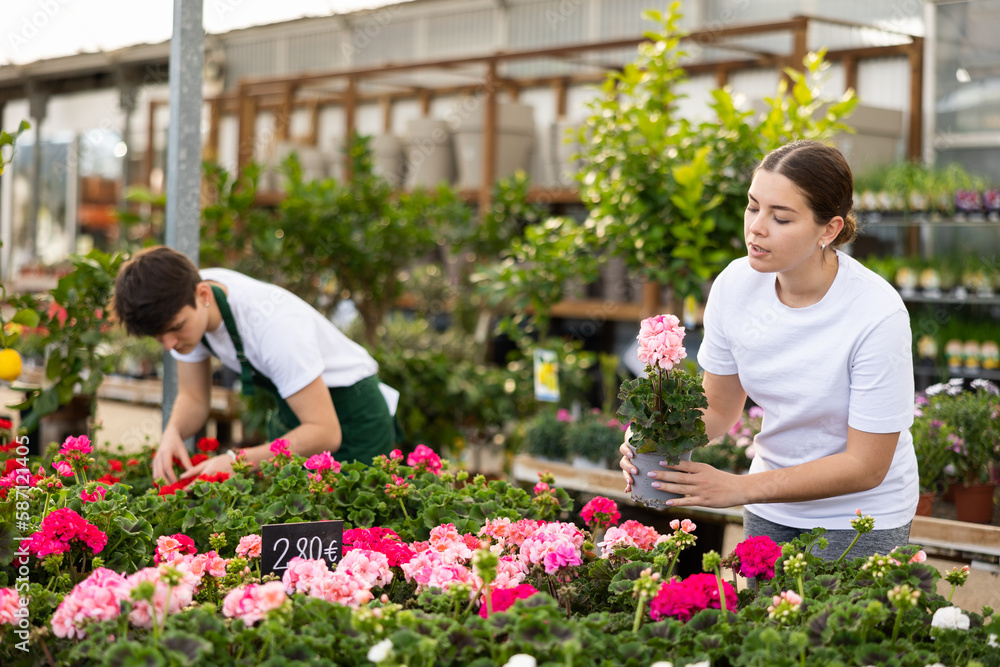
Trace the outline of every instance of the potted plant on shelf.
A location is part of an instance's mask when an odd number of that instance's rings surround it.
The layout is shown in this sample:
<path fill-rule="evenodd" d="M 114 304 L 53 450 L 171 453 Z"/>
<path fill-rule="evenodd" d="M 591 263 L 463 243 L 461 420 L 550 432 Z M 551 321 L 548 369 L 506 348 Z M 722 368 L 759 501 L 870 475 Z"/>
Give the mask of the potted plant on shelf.
<path fill-rule="evenodd" d="M 25 400 L 9 407 L 22 411 L 21 432 L 30 433 L 45 419 L 55 430 L 47 436 L 43 431 L 40 435 L 46 440 L 62 441 L 66 434 L 77 435 L 90 431 L 89 427 L 96 410 L 95 400 L 97 389 L 113 365 L 113 351 L 106 340 L 108 330 L 112 326 L 109 309 L 114 280 L 122 260 L 121 254 L 110 255 L 95 249 L 85 256 L 73 256 L 74 270 L 61 278 L 45 300 L 40 300 L 31 295 L 22 295 L 16 299 L 18 307 L 35 309 L 40 317 L 40 334 L 37 339 L 42 355 L 44 376 L 40 386 L 13 387 L 25 394 Z"/>
<path fill-rule="evenodd" d="M 632 462 L 639 474 L 633 475 L 632 500 L 650 507 L 665 507 L 665 501 L 678 496 L 653 488 L 646 472 L 660 468 L 659 461 L 664 460 L 674 464 L 689 458 L 692 450 L 707 443 L 702 413 L 708 404 L 699 378 L 676 366 L 687 356 L 682 343 L 685 333 L 676 316 L 667 314 L 644 319 L 640 324 L 638 357 L 646 366 L 645 376 L 622 382 L 619 396 L 622 402 L 618 412 L 621 421 L 630 427 L 629 446 L 634 452 Z"/>
<path fill-rule="evenodd" d="M 624 428 L 616 417 L 610 416 L 596 408 L 590 412 L 586 412 L 578 419 L 569 424 L 566 430 L 565 441 L 574 467 L 608 469 L 609 462 L 617 459 L 618 447 L 622 444 Z"/>
<path fill-rule="evenodd" d="M 527 423 L 525 427 L 524 440 L 525 447 L 530 454 L 541 459 L 551 461 L 565 461 L 568 457 L 566 434 L 569 424 L 574 420 L 568 411 L 564 409 L 554 410 L 547 409 L 542 411 Z"/>
<path fill-rule="evenodd" d="M 950 428 L 945 426 L 939 415 L 929 415 L 928 400 L 921 395 L 917 400 L 918 411 L 911 429 L 914 448 L 918 464 L 919 486 L 919 498 L 916 513 L 921 516 L 931 516 L 933 502 L 938 493 L 942 491 L 945 480 L 945 468 L 948 463 L 950 454 L 948 447 L 949 443 Z"/>
<path fill-rule="evenodd" d="M 925 416 L 940 423 L 944 435 L 947 458 L 946 464 L 954 469 L 954 496 L 958 520 L 979 523 L 991 523 L 995 489 L 995 468 L 1000 451 L 1000 392 L 994 383 L 981 379 L 972 381 L 970 391 L 963 390 L 962 379 L 955 379 L 947 384 L 938 384 L 927 388 L 928 403 L 924 410 Z"/>

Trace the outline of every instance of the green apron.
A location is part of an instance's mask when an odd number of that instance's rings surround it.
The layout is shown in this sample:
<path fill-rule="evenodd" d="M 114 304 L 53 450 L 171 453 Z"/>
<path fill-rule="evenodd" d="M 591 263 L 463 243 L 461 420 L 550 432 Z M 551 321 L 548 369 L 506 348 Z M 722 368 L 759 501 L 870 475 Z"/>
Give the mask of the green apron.
<path fill-rule="evenodd" d="M 388 455 L 393 448 L 394 432 L 394 423 L 380 389 L 377 376 L 370 376 L 348 387 L 330 387 L 329 391 L 342 430 L 342 442 L 340 448 L 332 454 L 337 461 L 344 462 L 358 460 L 367 464 L 380 454 Z M 277 407 L 268 418 L 268 437 L 272 439 L 279 438 L 302 423 L 288 404 L 280 395 L 271 380 L 255 369 L 246 358 L 241 339 L 224 291 L 213 284 L 212 289 L 227 331 L 233 343 L 241 369 L 241 392 L 243 396 L 252 396 L 257 388 L 273 398 Z M 207 340 L 204 336 L 202 341 L 211 352 L 215 354 Z"/>

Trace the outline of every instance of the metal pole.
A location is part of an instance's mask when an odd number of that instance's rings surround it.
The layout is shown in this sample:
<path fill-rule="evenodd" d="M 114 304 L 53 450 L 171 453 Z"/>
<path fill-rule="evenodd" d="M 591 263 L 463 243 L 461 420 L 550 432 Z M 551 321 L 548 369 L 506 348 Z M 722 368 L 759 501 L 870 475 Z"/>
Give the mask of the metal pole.
<path fill-rule="evenodd" d="M 202 85 L 204 58 L 203 0 L 174 0 L 173 33 L 171 38 L 169 68 L 169 96 L 170 120 L 167 145 L 166 202 L 166 244 L 186 254 L 197 266 L 199 249 L 201 162 L 201 130 Z M 167 424 L 177 391 L 177 378 L 176 365 L 169 353 L 164 353 L 163 410 L 163 426 Z"/>

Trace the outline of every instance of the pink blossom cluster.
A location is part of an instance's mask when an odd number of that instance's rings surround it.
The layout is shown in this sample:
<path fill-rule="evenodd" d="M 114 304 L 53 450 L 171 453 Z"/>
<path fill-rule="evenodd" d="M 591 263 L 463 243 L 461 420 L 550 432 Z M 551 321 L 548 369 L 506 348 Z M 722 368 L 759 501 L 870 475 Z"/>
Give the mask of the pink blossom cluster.
<path fill-rule="evenodd" d="M 447 560 L 454 562 L 467 563 L 472 557 L 473 551 L 480 548 L 480 541 L 477 536 L 470 534 L 460 534 L 452 523 L 439 525 L 431 530 L 429 539 L 425 548 L 444 554 Z M 416 549 L 422 544 L 418 542 L 413 545 Z"/>
<path fill-rule="evenodd" d="M 15 625 L 19 622 L 16 615 L 20 609 L 20 597 L 17 591 L 13 588 L 0 588 L 0 625 L 8 624 Z"/>
<path fill-rule="evenodd" d="M 219 576 L 215 559 L 222 560 L 213 552 L 197 556 L 180 556 L 171 563 L 143 569 L 127 577 L 105 568 L 98 568 L 66 595 L 53 615 L 51 623 L 54 634 L 59 637 L 81 638 L 86 636 L 85 626 L 91 622 L 114 619 L 120 615 L 122 602 L 131 601 L 133 607 L 128 620 L 137 627 L 151 628 L 155 618 L 159 623 L 166 613 L 174 614 L 191 604 L 203 573 L 212 570 Z M 135 588 L 146 581 L 153 585 L 152 601 L 135 598 Z M 177 578 L 176 584 L 171 586 L 167 579 Z"/>
<path fill-rule="evenodd" d="M 376 559 L 374 566 L 370 561 L 363 564 L 360 557 L 351 560 L 348 567 L 339 567 L 334 571 L 330 571 L 325 561 L 295 557 L 290 560 L 281 582 L 287 594 L 300 593 L 325 600 L 330 603 L 353 606 L 366 603 L 374 597 L 370 590 L 373 583 L 369 581 L 373 574 L 376 580 L 392 577 L 387 562 Z M 362 557 L 369 552 L 362 552 Z"/>
<path fill-rule="evenodd" d="M 718 580 L 714 574 L 701 573 L 692 575 L 683 580 L 673 579 L 662 584 L 658 593 L 650 602 L 650 613 L 653 620 L 657 621 L 665 617 L 673 617 L 686 622 L 701 610 L 710 608 L 721 609 L 721 601 Z M 723 590 L 727 609 L 735 610 L 737 601 L 736 592 L 728 582 L 723 582 Z"/>
<path fill-rule="evenodd" d="M 96 502 L 103 499 L 108 488 L 98 482 L 95 486 L 93 491 L 88 493 L 86 488 L 81 489 L 81 500 L 85 503 Z"/>
<path fill-rule="evenodd" d="M 240 538 L 239 542 L 236 548 L 236 553 L 241 556 L 245 557 L 249 559 L 258 558 L 261 556 L 262 542 L 262 536 L 257 534 L 251 534 Z"/>
<path fill-rule="evenodd" d="M 177 613 L 192 603 L 195 591 L 200 581 L 200 577 L 190 570 L 189 564 L 180 559 L 170 563 L 164 563 L 156 567 L 147 567 L 127 577 L 132 594 L 133 606 L 129 618 L 133 625 L 144 628 L 152 628 L 155 617 L 156 622 L 161 622 L 165 615 Z M 151 601 L 135 598 L 135 588 L 144 581 L 153 584 L 154 592 Z M 171 586 L 164 576 L 171 567 L 182 575 L 178 585 Z"/>
<path fill-rule="evenodd" d="M 178 555 L 195 554 L 197 551 L 193 539 L 181 533 L 178 533 L 171 536 L 158 536 L 157 543 L 154 554 L 154 563 L 158 564 L 162 562 L 172 562 Z"/>
<path fill-rule="evenodd" d="M 533 595 L 539 591 L 530 584 L 521 584 L 515 587 L 507 588 L 495 589 L 490 592 L 491 598 L 490 605 L 494 614 L 508 610 L 518 599 L 525 599 Z M 489 618 L 488 607 L 484 601 L 479 611 L 479 615 L 483 618 Z"/>
<path fill-rule="evenodd" d="M 553 574 L 562 568 L 575 566 L 582 563 L 582 545 L 584 541 L 584 534 L 573 524 L 557 522 L 550 522 L 539 527 L 525 539 L 520 548 L 520 556 L 523 566 L 527 569 L 534 565 L 541 565 L 548 574 Z"/>
<path fill-rule="evenodd" d="M 272 458 L 285 457 L 290 460 L 292 455 L 289 449 L 290 442 L 286 439 L 282 438 L 278 438 L 270 444 L 269 449 L 272 454 Z"/>
<path fill-rule="evenodd" d="M 619 526 L 613 526 L 606 531 L 603 541 L 597 544 L 602 548 L 601 557 L 606 558 L 610 557 L 616 549 L 626 547 L 636 547 L 648 551 L 669 538 L 660 534 L 653 528 L 634 520 L 628 520 Z"/>
<path fill-rule="evenodd" d="M 264 618 L 269 611 L 280 608 L 287 599 L 284 583 L 277 581 L 271 581 L 263 584 L 250 584 L 232 589 L 223 600 L 222 610 L 225 617 L 241 620 L 248 628 Z"/>
<path fill-rule="evenodd" d="M 620 520 L 621 516 L 614 501 L 605 497 L 597 496 L 585 504 L 580 513 L 581 517 L 584 521 L 592 530 L 609 528 Z"/>
<path fill-rule="evenodd" d="M 341 470 L 341 464 L 333 458 L 328 450 L 323 452 L 309 457 L 304 464 L 305 468 L 318 472 L 329 470 L 338 474 Z"/>
<path fill-rule="evenodd" d="M 496 519 L 487 519 L 483 527 L 479 532 L 478 536 L 491 544 L 501 547 L 500 553 L 508 553 L 517 554 L 526 538 L 546 522 L 533 519 L 523 519 L 513 522 L 507 516 Z"/>
<path fill-rule="evenodd" d="M 0 499 L 5 499 L 10 488 L 21 486 L 34 487 L 44 479 L 43 468 L 39 468 L 39 475 L 32 475 L 29 470 L 17 464 L 16 459 L 8 459 L 7 464 L 7 472 L 0 477 Z M 13 461 L 14 465 L 10 465 Z"/>
<path fill-rule="evenodd" d="M 478 577 L 464 564 L 450 560 L 448 553 L 427 549 L 416 553 L 410 561 L 401 565 L 404 576 L 407 582 L 416 584 L 417 593 L 433 588 L 444 590 L 456 585 L 465 585 L 470 588 L 470 592 L 477 590 L 482 586 L 482 580 Z"/>
<path fill-rule="evenodd" d="M 683 359 L 687 356 L 682 343 L 685 333 L 685 328 L 680 326 L 677 316 L 666 314 L 643 319 L 640 325 L 640 331 L 637 337 L 638 345 L 638 358 L 640 362 L 666 370 L 670 370 Z"/>
<path fill-rule="evenodd" d="M 431 449 L 423 444 L 419 444 L 406 460 L 407 465 L 414 468 L 419 472 L 429 472 L 436 475 L 440 474 L 442 467 L 442 462 L 440 457 Z"/>
<path fill-rule="evenodd" d="M 95 569 L 89 576 L 78 584 L 65 596 L 53 615 L 51 621 L 52 631 L 59 638 L 82 638 L 86 636 L 85 626 L 89 623 L 108 620 L 116 618 L 121 614 L 121 601 L 128 599 L 131 589 L 126 576 L 101 567 Z"/>
<path fill-rule="evenodd" d="M 107 535 L 74 511 L 68 508 L 61 508 L 51 512 L 43 519 L 39 530 L 31 535 L 26 543 L 27 551 L 40 559 L 52 554 L 66 553 L 75 545 L 90 549 L 93 554 L 100 553 L 107 543 Z"/>
<path fill-rule="evenodd" d="M 83 458 L 90 454 L 93 450 L 91 442 L 87 435 L 75 436 L 68 437 L 64 442 L 58 454 L 66 457 L 67 460 L 74 460 Z"/>
<path fill-rule="evenodd" d="M 344 572 L 366 583 L 369 589 L 375 586 L 384 587 L 388 586 L 393 578 L 393 573 L 386 555 L 380 552 L 361 549 L 354 549 L 344 555 L 337 565 L 337 572 Z"/>
<path fill-rule="evenodd" d="M 774 577 L 776 560 L 781 556 L 781 548 L 769 537 L 765 535 L 748 537 L 736 546 L 733 552 L 733 556 L 736 560 L 735 570 L 743 577 L 769 580 Z"/>
<path fill-rule="evenodd" d="M 343 550 L 345 554 L 354 549 L 363 549 L 380 552 L 386 555 L 390 566 L 395 567 L 407 562 L 413 557 L 414 553 L 407 544 L 403 543 L 399 535 L 390 529 L 378 527 L 350 529 L 344 531 L 343 544 Z"/>

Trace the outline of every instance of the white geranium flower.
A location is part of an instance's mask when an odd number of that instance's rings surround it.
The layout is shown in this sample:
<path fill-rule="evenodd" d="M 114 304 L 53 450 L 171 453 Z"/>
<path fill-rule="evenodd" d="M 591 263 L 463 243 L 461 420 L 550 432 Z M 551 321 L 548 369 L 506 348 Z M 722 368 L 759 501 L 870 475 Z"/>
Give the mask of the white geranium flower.
<path fill-rule="evenodd" d="M 1000 647 L 997 640 L 998 638 L 996 634 L 991 633 L 988 639 L 988 645 L 991 647 Z"/>
<path fill-rule="evenodd" d="M 705 660 L 697 663 L 689 663 L 689 667 L 711 667 L 711 664 L 709 660 Z"/>
<path fill-rule="evenodd" d="M 393 648 L 391 640 L 387 638 L 373 645 L 367 653 L 367 659 L 374 663 L 379 663 L 387 659 Z"/>
<path fill-rule="evenodd" d="M 514 654 L 505 664 L 504 667 L 537 667 L 537 660 L 531 655 L 521 653 L 523 654 Z"/>
<path fill-rule="evenodd" d="M 932 627 L 937 628 L 951 629 L 968 630 L 970 626 L 970 618 L 958 607 L 951 606 L 940 608 L 935 611 L 932 620 Z"/>
<path fill-rule="evenodd" d="M 658 661 L 654 663 L 649 667 L 673 667 L 673 663 L 668 661 Z"/>

